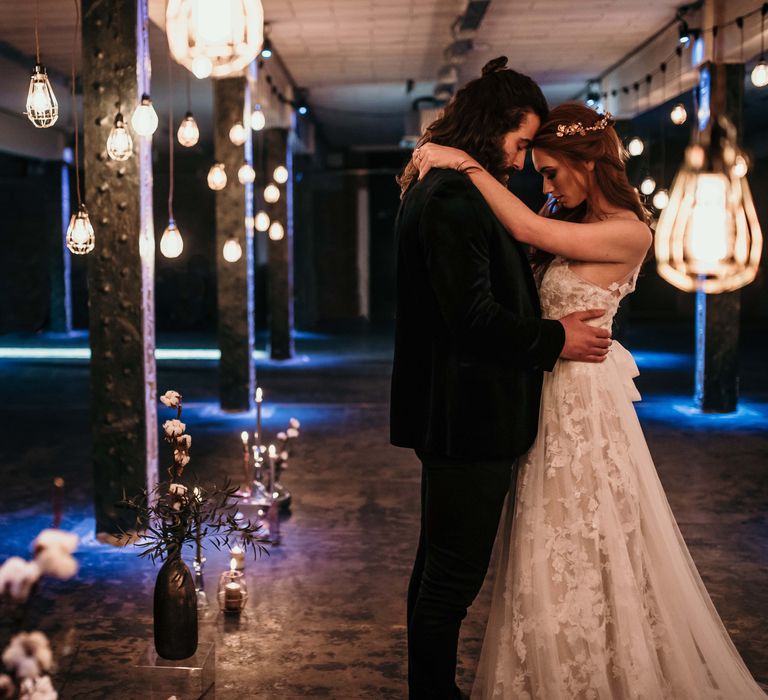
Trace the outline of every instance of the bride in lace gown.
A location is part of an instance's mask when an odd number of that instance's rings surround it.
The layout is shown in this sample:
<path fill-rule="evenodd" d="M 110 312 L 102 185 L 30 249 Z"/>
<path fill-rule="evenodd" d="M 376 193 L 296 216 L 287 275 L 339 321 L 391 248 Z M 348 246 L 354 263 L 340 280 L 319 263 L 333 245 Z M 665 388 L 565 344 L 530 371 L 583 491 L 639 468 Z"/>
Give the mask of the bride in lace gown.
<path fill-rule="evenodd" d="M 734 700 L 766 698 L 733 645 L 706 590 L 678 528 L 660 482 L 632 402 L 641 399 L 632 379 L 639 373 L 630 352 L 614 341 L 603 363 L 590 364 L 559 360 L 552 373 L 545 374 L 537 439 L 519 466 L 515 498 L 510 500 L 499 530 L 497 566 L 490 614 L 471 699 L 536 700 Z M 430 167 L 453 167 L 468 173 L 506 229 L 519 240 L 553 253 L 539 283 L 543 317 L 556 319 L 577 310 L 606 309 L 598 323 L 609 330 L 621 300 L 634 290 L 644 252 L 649 246 L 648 229 L 641 225 L 642 209 L 625 176 L 620 143 L 610 120 L 579 104 L 555 107 L 533 141 L 534 161 L 557 208 L 583 222 L 554 224 L 534 214 L 463 152 L 434 145 L 423 146 L 417 160 L 422 177 Z M 629 196 L 637 206 L 609 206 Z M 637 238 L 637 248 L 626 241 Z"/>

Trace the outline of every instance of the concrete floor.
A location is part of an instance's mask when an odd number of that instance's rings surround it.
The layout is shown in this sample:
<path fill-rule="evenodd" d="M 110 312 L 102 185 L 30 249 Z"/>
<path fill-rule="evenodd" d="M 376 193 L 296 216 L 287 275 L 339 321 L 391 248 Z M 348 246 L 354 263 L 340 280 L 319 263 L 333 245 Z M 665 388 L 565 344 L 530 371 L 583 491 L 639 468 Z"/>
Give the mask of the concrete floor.
<path fill-rule="evenodd" d="M 388 446 L 388 386 L 390 338 L 364 334 L 353 338 L 306 337 L 299 344 L 300 359 L 284 365 L 259 364 L 259 377 L 266 393 L 265 428 L 272 433 L 284 428 L 291 415 L 302 420 L 302 436 L 284 482 L 294 493 L 293 513 L 283 522 L 284 544 L 267 558 L 247 565 L 250 596 L 246 614 L 234 625 L 213 612 L 201 621 L 201 639 L 216 641 L 216 685 L 206 698 L 406 698 L 404 605 L 406 585 L 418 533 L 419 468 L 414 454 Z M 50 480 L 60 474 L 68 481 L 65 526 L 81 533 L 80 573 L 74 581 L 43 583 L 29 620 L 51 634 L 59 664 L 56 681 L 62 698 L 167 698 L 172 692 L 150 693 L 147 676 L 135 668 L 151 641 L 152 590 L 156 568 L 129 550 L 118 550 L 95 543 L 92 534 L 87 364 L 81 362 L 0 360 L 0 533 L 0 559 L 24 552 L 37 532 L 50 523 Z M 768 383 L 761 354 L 766 334 L 745 331 L 742 365 L 744 400 L 737 416 L 700 416 L 691 410 L 691 331 L 679 326 L 670 329 L 634 328 L 627 344 L 637 355 L 643 376 L 637 381 L 644 398 L 638 410 L 670 500 L 698 566 L 725 623 L 751 671 L 759 680 L 768 681 L 768 519 Z M 220 413 L 216 405 L 216 372 L 214 363 L 159 363 L 159 389 L 175 388 L 185 395 L 185 420 L 193 437 L 192 464 L 203 479 L 240 475 L 240 431 L 253 426 L 253 415 Z M 464 624 L 460 653 L 460 684 L 470 690 L 490 593 L 487 585 Z M 213 550 L 208 553 L 206 584 L 211 592 L 228 557 Z M 7 618 L 3 618 L 0 641 L 7 638 Z"/>

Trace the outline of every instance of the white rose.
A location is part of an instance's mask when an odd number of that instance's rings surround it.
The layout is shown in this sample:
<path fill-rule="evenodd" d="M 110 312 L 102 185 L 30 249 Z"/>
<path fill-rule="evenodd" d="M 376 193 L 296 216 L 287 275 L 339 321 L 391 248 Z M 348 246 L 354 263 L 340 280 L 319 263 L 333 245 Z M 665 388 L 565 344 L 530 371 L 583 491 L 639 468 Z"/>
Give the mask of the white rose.
<path fill-rule="evenodd" d="M 14 601 L 22 602 L 27 599 L 32 588 L 39 578 L 41 574 L 40 568 L 36 562 L 29 562 L 19 557 L 15 556 L 7 559 L 0 568 L 0 595 L 9 595 Z"/>
<path fill-rule="evenodd" d="M 186 428 L 186 424 L 177 419 L 167 420 L 163 425 L 164 433 L 169 437 L 177 437 L 182 435 Z"/>
<path fill-rule="evenodd" d="M 177 408 L 181 400 L 181 395 L 177 392 L 172 390 L 168 390 L 164 395 L 160 396 L 160 401 L 166 406 L 172 408 Z"/>

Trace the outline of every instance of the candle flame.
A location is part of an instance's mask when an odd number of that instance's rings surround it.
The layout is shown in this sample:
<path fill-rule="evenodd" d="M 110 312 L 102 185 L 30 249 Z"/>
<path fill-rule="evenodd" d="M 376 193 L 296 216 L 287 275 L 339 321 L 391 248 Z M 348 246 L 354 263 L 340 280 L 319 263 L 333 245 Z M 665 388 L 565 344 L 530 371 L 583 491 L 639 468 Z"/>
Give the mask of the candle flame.
<path fill-rule="evenodd" d="M 243 431 L 241 434 L 241 439 L 244 444 L 247 444 L 249 435 L 247 431 Z"/>
<path fill-rule="evenodd" d="M 255 399 L 257 403 L 258 403 L 262 402 L 263 398 L 263 394 L 262 390 L 259 386 L 256 390 L 256 395 Z"/>
<path fill-rule="evenodd" d="M 237 563 L 235 558 L 232 558 L 230 562 L 230 568 L 231 572 L 235 572 Z"/>

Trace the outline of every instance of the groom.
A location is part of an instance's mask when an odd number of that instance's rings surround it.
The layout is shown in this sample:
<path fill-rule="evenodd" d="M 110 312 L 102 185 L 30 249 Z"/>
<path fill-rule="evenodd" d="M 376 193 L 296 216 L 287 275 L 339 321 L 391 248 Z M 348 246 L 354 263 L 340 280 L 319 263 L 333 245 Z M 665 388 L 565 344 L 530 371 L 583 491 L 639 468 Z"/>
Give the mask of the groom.
<path fill-rule="evenodd" d="M 431 170 L 423 180 L 416 182 L 417 170 L 411 162 L 399 180 L 404 192 L 396 226 L 398 240 L 396 333 L 391 400 L 391 443 L 414 449 L 422 463 L 421 534 L 409 587 L 407 613 L 410 699 L 454 700 L 461 697 L 454 679 L 460 626 L 485 577 L 505 497 L 515 477 L 515 460 L 529 448 L 536 436 L 543 371 L 551 371 L 558 357 L 577 361 L 604 354 L 598 330 L 583 322 L 602 313 L 581 311 L 558 320 L 542 320 L 536 287 L 524 249 L 504 230 L 467 177 L 453 170 Z M 481 77 L 462 88 L 421 140 L 462 148 L 500 180 L 505 181 L 507 171 L 523 168 L 526 151 L 548 109 L 539 87 L 528 77 L 506 68 L 505 57 L 487 63 Z"/>

